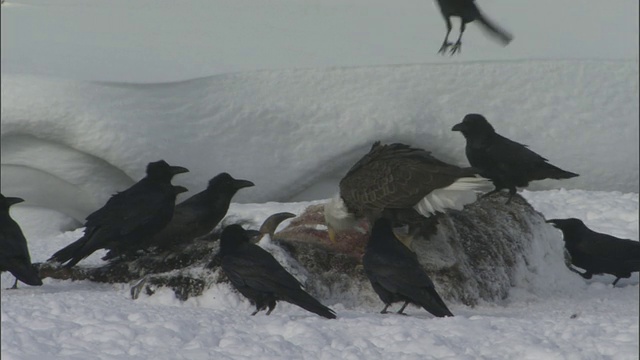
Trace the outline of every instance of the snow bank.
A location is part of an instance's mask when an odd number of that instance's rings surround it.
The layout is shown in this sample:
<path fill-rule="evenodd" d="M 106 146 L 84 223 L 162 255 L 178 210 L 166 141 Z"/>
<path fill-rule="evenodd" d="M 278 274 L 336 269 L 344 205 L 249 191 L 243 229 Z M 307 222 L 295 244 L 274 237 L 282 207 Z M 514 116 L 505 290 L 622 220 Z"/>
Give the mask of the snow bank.
<path fill-rule="evenodd" d="M 146 163 L 162 158 L 170 163 L 188 167 L 192 171 L 175 180 L 197 193 L 211 177 L 222 171 L 256 182 L 256 187 L 238 194 L 237 200 L 250 202 L 304 200 L 330 197 L 343 173 L 366 151 L 374 140 L 403 141 L 431 150 L 438 158 L 465 166 L 464 138 L 449 129 L 468 112 L 482 112 L 501 134 L 528 145 L 556 165 L 582 175 L 572 180 L 535 183 L 532 188 L 561 187 L 638 192 L 638 69 L 635 61 L 523 61 L 516 62 L 270 71 L 222 75 L 174 83 L 152 84 L 96 83 L 2 74 L 2 193 L 25 197 L 27 204 L 58 209 L 77 219 L 93 210 L 115 191 L 142 177 Z"/>

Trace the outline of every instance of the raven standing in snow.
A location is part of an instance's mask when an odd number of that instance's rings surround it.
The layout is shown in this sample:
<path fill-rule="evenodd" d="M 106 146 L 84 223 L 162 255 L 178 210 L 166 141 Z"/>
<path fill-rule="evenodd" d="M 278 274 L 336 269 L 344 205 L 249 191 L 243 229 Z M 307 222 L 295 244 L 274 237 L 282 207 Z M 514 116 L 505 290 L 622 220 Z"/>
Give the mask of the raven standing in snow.
<path fill-rule="evenodd" d="M 237 224 L 227 226 L 223 229 L 220 240 L 220 247 L 221 267 L 235 288 L 255 305 L 256 309 L 252 316 L 268 307 L 267 316 L 273 311 L 278 300 L 286 301 L 325 318 L 332 319 L 336 318 L 335 312 L 322 304 L 302 289 L 301 283 L 281 266 L 270 253 L 258 246 L 250 243 L 251 238 L 245 229 Z"/>
<path fill-rule="evenodd" d="M 640 272 L 640 242 L 627 239 L 622 239 L 606 234 L 596 232 L 588 228 L 581 220 L 573 218 L 553 219 L 546 221 L 562 231 L 566 248 L 570 255 L 572 265 L 585 269 L 584 274 L 572 269 L 586 279 L 590 279 L 593 274 L 610 274 L 615 276 L 614 287 L 621 278 L 629 278 L 632 272 Z"/>
<path fill-rule="evenodd" d="M 39 286 L 43 284 L 36 269 L 32 266 L 29 252 L 26 240 L 18 224 L 10 217 L 9 210 L 10 206 L 24 201 L 23 199 L 15 197 L 6 197 L 0 193 L 0 272 L 8 271 L 17 278 L 11 289 L 17 289 L 18 280 L 29 285 L 35 286 Z"/>
<path fill-rule="evenodd" d="M 450 46 L 453 46 L 450 51 L 451 56 L 461 50 L 461 39 L 465 30 L 466 24 L 476 20 L 495 38 L 505 46 L 511 42 L 512 36 L 507 32 L 485 18 L 476 5 L 474 0 L 437 0 L 439 6 L 447 27 L 447 32 L 439 53 L 444 54 Z M 449 43 L 448 38 L 452 28 L 451 19 L 453 16 L 461 18 L 460 32 L 459 36 L 455 44 Z"/>
<path fill-rule="evenodd" d="M 580 175 L 566 171 L 548 163 L 546 159 L 531 150 L 525 145 L 513 141 L 498 134 L 485 118 L 479 114 L 467 114 L 462 122 L 453 126 L 452 131 L 460 131 L 466 139 L 466 146 L 465 150 L 467 158 L 472 167 L 478 170 L 481 175 L 492 180 L 495 189 L 483 196 L 487 196 L 505 189 L 509 189 L 509 197 L 507 204 L 517 191 L 516 187 L 526 187 L 530 181 L 548 179 L 569 179 Z"/>
<path fill-rule="evenodd" d="M 168 224 L 173 215 L 176 196 L 180 193 L 187 191 L 184 187 L 171 185 L 171 179 L 178 174 L 188 172 L 186 168 L 178 166 L 171 166 L 163 160 L 148 163 L 145 177 L 128 189 L 112 196 L 103 207 L 89 215 L 86 219 L 84 234 L 81 238 L 55 253 L 48 261 L 66 263 L 65 267 L 71 267 L 97 250 L 102 249 L 111 250 L 112 254 L 119 254 L 132 250 L 139 249 L 139 244 L 144 244 L 146 240 L 158 232 Z"/>
<path fill-rule="evenodd" d="M 436 317 L 454 316 L 436 291 L 433 283 L 417 260 L 417 256 L 398 240 L 393 232 L 391 221 L 385 218 L 379 218 L 374 224 L 363 258 L 363 264 L 365 272 L 371 283 L 373 288 L 385 305 L 381 313 L 386 313 L 389 306 L 396 302 L 405 301 L 398 313 L 402 314 L 407 305 L 411 303 L 420 306 Z"/>

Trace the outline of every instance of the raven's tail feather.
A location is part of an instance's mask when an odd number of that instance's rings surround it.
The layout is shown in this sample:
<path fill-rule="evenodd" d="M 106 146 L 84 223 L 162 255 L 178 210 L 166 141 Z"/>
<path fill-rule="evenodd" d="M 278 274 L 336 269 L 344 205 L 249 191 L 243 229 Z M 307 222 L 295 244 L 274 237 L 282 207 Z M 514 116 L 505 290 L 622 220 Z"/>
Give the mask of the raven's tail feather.
<path fill-rule="evenodd" d="M 301 290 L 288 292 L 285 297 L 282 298 L 282 300 L 289 302 L 298 306 L 306 310 L 314 313 L 320 316 L 330 319 L 335 319 L 336 315 L 333 310 L 323 305 L 318 301 L 310 295 L 303 290 L 299 289 Z"/>
<path fill-rule="evenodd" d="M 578 174 L 563 170 L 553 165 L 548 163 L 544 163 L 544 166 L 541 166 L 536 169 L 533 174 L 533 180 L 540 180 L 549 178 L 550 179 L 567 179 L 579 176 Z"/>
<path fill-rule="evenodd" d="M 50 262 L 55 262 L 64 263 L 72 259 L 83 246 L 86 241 L 84 236 L 79 239 L 53 254 L 47 261 Z"/>
<path fill-rule="evenodd" d="M 419 304 L 426 310 L 433 315 L 437 317 L 450 317 L 454 316 L 434 288 L 426 288 L 426 296 L 422 296 L 421 300 Z"/>
<path fill-rule="evenodd" d="M 507 45 L 513 40 L 513 36 L 506 31 L 495 24 L 491 22 L 487 19 L 481 14 L 480 14 L 477 19 L 484 29 L 488 31 L 488 33 L 501 42 L 503 46 Z"/>

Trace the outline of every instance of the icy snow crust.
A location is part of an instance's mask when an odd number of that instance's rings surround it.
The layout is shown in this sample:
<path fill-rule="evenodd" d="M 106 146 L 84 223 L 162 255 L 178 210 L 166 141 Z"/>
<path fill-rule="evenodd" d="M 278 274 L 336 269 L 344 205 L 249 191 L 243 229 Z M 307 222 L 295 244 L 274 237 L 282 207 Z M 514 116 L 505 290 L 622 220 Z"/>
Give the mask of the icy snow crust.
<path fill-rule="evenodd" d="M 530 146 L 557 166 L 582 175 L 572 180 L 535 182 L 530 189 L 557 187 L 638 192 L 638 116 L 637 63 L 633 61 L 523 61 L 517 62 L 390 66 L 359 68 L 266 71 L 221 75 L 174 83 L 152 84 L 96 83 L 2 74 L 2 192 L 24 197 L 29 205 L 53 208 L 80 220 L 107 199 L 116 190 L 122 190 L 143 176 L 146 163 L 162 158 L 170 163 L 188 167 L 192 171 L 175 179 L 194 193 L 203 189 L 210 178 L 222 171 L 256 182 L 256 187 L 240 192 L 235 200 L 247 202 L 306 200 L 330 197 L 337 189 L 337 183 L 351 165 L 368 150 L 373 141 L 404 141 L 427 149 L 443 160 L 467 166 L 463 137 L 450 128 L 470 111 L 485 114 L 499 133 Z M 57 196 L 69 192 L 75 196 Z"/>

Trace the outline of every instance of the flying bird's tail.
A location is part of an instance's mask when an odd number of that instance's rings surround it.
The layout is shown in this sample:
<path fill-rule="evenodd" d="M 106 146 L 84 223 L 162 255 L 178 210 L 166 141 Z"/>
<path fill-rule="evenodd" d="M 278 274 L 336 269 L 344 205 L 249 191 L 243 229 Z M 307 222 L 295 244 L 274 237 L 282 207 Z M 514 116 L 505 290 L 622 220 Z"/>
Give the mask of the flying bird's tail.
<path fill-rule="evenodd" d="M 8 271 L 12 274 L 19 280 L 24 283 L 33 286 L 39 286 L 43 284 L 38 272 L 34 266 L 28 262 L 22 261 L 11 261 L 8 267 Z"/>
<path fill-rule="evenodd" d="M 458 179 L 452 184 L 444 188 L 433 190 L 415 205 L 414 209 L 424 216 L 429 217 L 437 212 L 445 212 L 446 209 L 451 209 L 462 210 L 464 206 L 476 201 L 477 197 L 476 193 L 490 191 L 493 187 L 492 183 L 488 179 L 480 177 L 464 177 Z"/>
<path fill-rule="evenodd" d="M 320 316 L 330 319 L 335 319 L 336 315 L 334 311 L 327 307 L 323 305 L 318 301 L 310 295 L 300 288 L 299 290 L 295 291 L 289 291 L 286 295 L 282 297 L 282 301 L 283 300 L 296 305 L 306 310 L 314 313 Z"/>
<path fill-rule="evenodd" d="M 491 22 L 487 19 L 480 13 L 477 20 L 488 33 L 490 35 L 499 41 L 504 46 L 508 45 L 512 40 L 513 36 L 506 31 L 495 24 Z"/>

